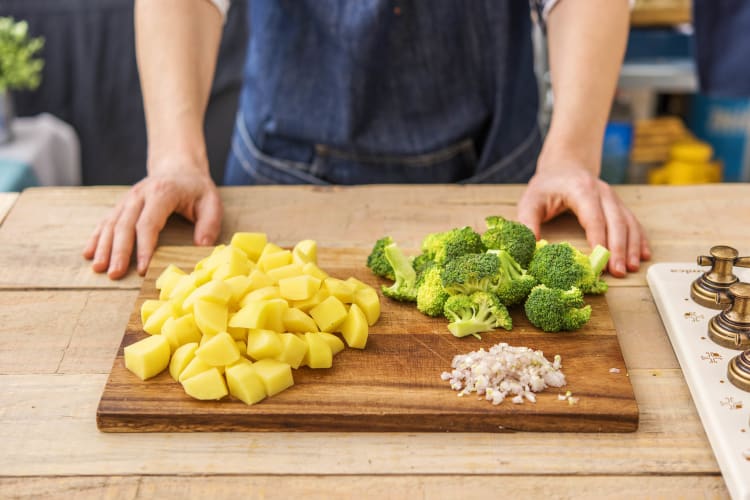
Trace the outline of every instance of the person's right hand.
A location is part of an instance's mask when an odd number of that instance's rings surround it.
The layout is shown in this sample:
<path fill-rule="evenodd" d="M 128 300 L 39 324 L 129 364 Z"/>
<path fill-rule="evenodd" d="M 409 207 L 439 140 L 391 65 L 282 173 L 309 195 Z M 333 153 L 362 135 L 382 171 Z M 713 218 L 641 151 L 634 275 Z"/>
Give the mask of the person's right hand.
<path fill-rule="evenodd" d="M 158 241 L 158 236 L 172 212 L 180 214 L 195 224 L 194 241 L 196 245 L 212 245 L 220 233 L 223 210 L 218 191 L 206 168 L 189 167 L 162 169 L 157 173 L 152 173 L 132 187 L 111 213 L 100 222 L 84 248 L 83 256 L 92 261 L 92 269 L 97 272 L 106 272 L 111 279 L 119 279 L 127 273 L 134 246 L 136 246 L 137 270 L 140 275 L 145 273 Z"/>

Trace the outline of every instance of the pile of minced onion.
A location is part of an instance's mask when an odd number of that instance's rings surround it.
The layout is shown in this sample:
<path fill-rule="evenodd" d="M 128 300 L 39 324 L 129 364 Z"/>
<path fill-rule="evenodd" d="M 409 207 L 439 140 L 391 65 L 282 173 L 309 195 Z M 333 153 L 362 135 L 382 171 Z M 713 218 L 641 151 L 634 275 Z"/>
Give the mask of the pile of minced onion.
<path fill-rule="evenodd" d="M 561 356 L 555 355 L 553 363 L 546 359 L 541 351 L 535 351 L 526 347 L 515 347 L 505 343 L 499 343 L 486 351 L 482 348 L 477 351 L 455 356 L 452 361 L 452 372 L 442 372 L 441 378 L 450 382 L 452 389 L 459 391 L 458 397 L 475 392 L 497 406 L 509 395 L 513 395 L 512 402 L 520 405 L 525 400 L 536 402 L 535 393 L 543 390 L 547 387 L 560 387 L 566 384 L 565 377 L 561 370 Z"/>

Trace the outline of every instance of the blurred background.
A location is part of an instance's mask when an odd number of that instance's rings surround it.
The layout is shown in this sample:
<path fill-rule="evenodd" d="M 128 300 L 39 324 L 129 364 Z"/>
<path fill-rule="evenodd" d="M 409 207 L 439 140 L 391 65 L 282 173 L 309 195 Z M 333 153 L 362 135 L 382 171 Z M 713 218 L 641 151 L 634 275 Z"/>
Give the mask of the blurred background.
<path fill-rule="evenodd" d="M 636 0 L 632 12 L 630 37 L 606 136 L 602 160 L 602 177 L 612 183 L 692 184 L 697 183 L 750 181 L 750 67 L 746 55 L 750 49 L 750 2 L 739 0 Z M 10 132 L 0 147 L 0 191 L 16 191 L 32 185 L 90 185 L 133 184 L 145 175 L 146 133 L 134 51 L 133 0 L 0 0 L 0 16 L 27 22 L 28 36 L 45 38 L 37 56 L 45 62 L 38 87 L 0 92 L 0 127 Z M 247 0 L 234 0 L 226 23 L 205 124 L 209 159 L 214 180 L 221 184 L 241 83 L 246 34 Z M 540 27 L 535 33 L 541 101 L 540 126 L 545 130 L 554 101 L 549 85 L 543 31 Z M 0 58 L 9 50 L 0 43 Z"/>
<path fill-rule="evenodd" d="M 31 162 L 32 176 L 15 173 L 16 187 L 0 181 L 0 190 L 17 190 L 32 184 L 83 185 L 133 184 L 146 175 L 146 129 L 134 50 L 133 0 L 0 0 L 0 15 L 27 21 L 30 36 L 44 36 L 44 45 L 39 55 L 44 61 L 41 83 L 35 90 L 14 91 L 12 95 L 15 115 L 21 118 L 14 125 L 14 139 L 0 147 L 0 172 L 11 162 L 19 170 L 18 163 Z M 246 0 L 233 0 L 225 25 L 205 123 L 208 156 L 214 181 L 221 182 L 233 127 L 241 83 L 247 37 Z M 64 124 L 69 125 L 77 137 L 79 146 L 71 145 L 69 129 L 64 131 Z M 50 155 L 57 158 L 56 173 L 50 174 Z M 76 155 L 79 159 L 79 178 L 73 172 Z"/>

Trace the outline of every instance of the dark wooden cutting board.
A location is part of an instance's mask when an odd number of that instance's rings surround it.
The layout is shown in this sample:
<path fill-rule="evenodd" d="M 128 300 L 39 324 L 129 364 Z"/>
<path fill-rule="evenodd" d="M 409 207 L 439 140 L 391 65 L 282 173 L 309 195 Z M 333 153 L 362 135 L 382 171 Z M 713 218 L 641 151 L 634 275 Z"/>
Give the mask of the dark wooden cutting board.
<path fill-rule="evenodd" d="M 335 357 L 332 369 L 316 370 L 304 368 L 294 371 L 295 386 L 252 407 L 230 397 L 214 402 L 192 400 L 166 372 L 144 382 L 125 369 L 122 348 L 148 335 L 142 331 L 139 311 L 143 300 L 159 297 L 153 282 L 170 262 L 188 270 L 211 249 L 192 247 L 162 247 L 157 251 L 146 276 L 97 409 L 97 426 L 104 432 L 269 431 L 409 431 L 495 432 L 512 431 L 630 432 L 638 428 L 638 409 L 605 297 L 586 297 L 593 309 L 591 322 L 575 333 L 546 334 L 530 325 L 519 308 L 513 310 L 514 329 L 510 332 L 502 330 L 482 334 L 482 339 L 452 337 L 443 318 L 432 319 L 418 312 L 414 306 L 397 303 L 381 296 L 382 316 L 371 329 L 366 350 L 346 349 Z M 542 350 L 549 360 L 560 353 L 567 385 L 562 388 L 550 388 L 537 395 L 537 403 L 512 404 L 509 398 L 496 406 L 474 395 L 459 397 L 440 376 L 443 371 L 449 371 L 452 357 L 501 342 Z M 361 249 L 320 249 L 320 265 L 332 276 L 345 279 L 351 275 L 378 288 L 382 281 L 365 268 Z M 578 400 L 577 404 L 559 400 L 557 395 L 570 390 Z M 610 373 L 611 368 L 618 368 L 620 373 Z"/>

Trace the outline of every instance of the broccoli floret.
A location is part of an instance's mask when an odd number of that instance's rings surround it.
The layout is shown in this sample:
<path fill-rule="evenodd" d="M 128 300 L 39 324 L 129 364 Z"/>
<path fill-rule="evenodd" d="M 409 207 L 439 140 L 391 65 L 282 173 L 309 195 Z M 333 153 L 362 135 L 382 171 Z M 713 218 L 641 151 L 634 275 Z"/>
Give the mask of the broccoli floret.
<path fill-rule="evenodd" d="M 418 310 L 429 316 L 436 317 L 442 315 L 444 305 L 449 296 L 442 286 L 441 273 L 441 269 L 433 264 L 430 268 L 426 270 L 418 281 L 418 290 L 416 299 Z"/>
<path fill-rule="evenodd" d="M 433 260 L 437 264 L 442 265 L 451 260 L 462 255 L 482 253 L 486 250 L 481 240 L 481 236 L 470 227 L 466 227 L 453 229 L 449 231 L 440 233 L 433 233 L 426 236 L 422 243 L 422 250 L 424 255 Z"/>
<path fill-rule="evenodd" d="M 589 321 L 591 314 L 591 306 L 584 303 L 583 292 L 575 287 L 565 290 L 554 288 L 549 288 L 544 285 L 538 285 L 533 288 L 524 306 L 527 318 L 535 326 L 547 332 L 551 332 L 577 330 Z"/>
<path fill-rule="evenodd" d="M 423 281 L 425 272 L 431 268 L 435 266 L 435 262 L 431 258 L 424 254 L 421 254 L 417 256 L 412 258 L 411 261 L 412 266 L 417 274 L 417 286 Z"/>
<path fill-rule="evenodd" d="M 447 300 L 444 307 L 444 316 L 452 322 L 448 326 L 449 331 L 456 337 L 463 337 L 471 334 L 480 339 L 479 333 L 493 330 L 499 326 L 509 331 L 512 327 L 512 320 L 507 309 L 494 294 L 485 292 L 476 292 L 470 295 L 454 295 Z"/>
<path fill-rule="evenodd" d="M 536 239 L 534 233 L 525 225 L 516 221 L 507 220 L 500 216 L 490 216 L 485 219 L 488 229 L 481 235 L 481 240 L 487 249 L 506 250 L 522 268 L 526 268 L 531 260 L 536 247 Z"/>
<path fill-rule="evenodd" d="M 441 275 L 443 288 L 451 295 L 468 295 L 477 291 L 492 291 L 496 289 L 501 278 L 500 262 L 496 254 L 483 253 L 481 254 L 469 254 L 458 257 L 448 262 L 442 270 Z"/>
<path fill-rule="evenodd" d="M 394 243 L 393 239 L 389 236 L 386 236 L 378 240 L 377 240 L 370 254 L 367 259 L 367 266 L 375 275 L 386 278 L 391 280 L 395 280 L 393 268 L 387 260 L 385 256 L 384 249 L 387 245 Z"/>
<path fill-rule="evenodd" d="M 502 303 L 509 306 L 523 302 L 529 294 L 532 288 L 537 284 L 537 280 L 531 275 L 521 268 L 520 264 L 515 261 L 509 252 L 502 250 L 489 250 L 488 253 L 497 255 L 502 273 L 502 277 L 494 291 Z"/>
<path fill-rule="evenodd" d="M 608 260 L 611 253 L 604 247 L 598 244 L 589 256 L 572 247 L 568 242 L 543 245 L 539 247 L 530 263 L 528 271 L 541 283 L 553 288 L 567 290 L 573 287 L 580 288 L 583 293 L 600 294 L 605 293 L 608 287 L 605 281 L 598 279 Z"/>
<path fill-rule="evenodd" d="M 385 258 L 392 268 L 395 276 L 395 282 L 389 287 L 382 285 L 382 291 L 385 296 L 395 300 L 406 302 L 412 302 L 416 301 L 417 291 L 417 287 L 416 283 L 417 277 L 408 257 L 403 253 L 396 243 L 392 243 L 385 246 L 384 251 Z"/>

